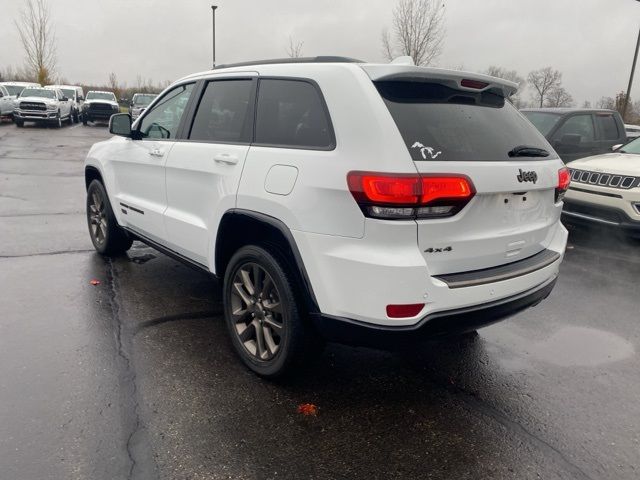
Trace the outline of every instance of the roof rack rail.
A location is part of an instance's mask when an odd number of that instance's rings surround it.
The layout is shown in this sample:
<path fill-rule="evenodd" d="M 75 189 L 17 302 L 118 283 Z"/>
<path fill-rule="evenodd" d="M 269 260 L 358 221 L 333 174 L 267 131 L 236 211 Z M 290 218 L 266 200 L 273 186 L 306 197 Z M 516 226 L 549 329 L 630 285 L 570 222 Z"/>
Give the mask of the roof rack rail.
<path fill-rule="evenodd" d="M 236 67 L 262 65 L 277 64 L 302 63 L 366 63 L 363 61 L 358 59 L 338 56 L 318 56 L 314 57 L 284 58 L 244 62 L 230 64 L 226 64 L 215 66 L 214 69 L 219 69 Z"/>

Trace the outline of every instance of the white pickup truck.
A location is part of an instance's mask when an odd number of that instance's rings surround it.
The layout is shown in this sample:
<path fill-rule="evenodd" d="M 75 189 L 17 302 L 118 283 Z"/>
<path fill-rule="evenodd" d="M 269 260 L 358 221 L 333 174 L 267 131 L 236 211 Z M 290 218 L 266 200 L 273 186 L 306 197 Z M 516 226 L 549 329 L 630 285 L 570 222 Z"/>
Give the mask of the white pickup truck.
<path fill-rule="evenodd" d="M 61 128 L 64 120 L 70 124 L 73 124 L 72 104 L 60 89 L 31 88 L 29 87 L 24 89 L 16 100 L 13 115 L 13 121 L 19 127 L 23 127 L 25 122 L 30 122 L 51 124 Z"/>

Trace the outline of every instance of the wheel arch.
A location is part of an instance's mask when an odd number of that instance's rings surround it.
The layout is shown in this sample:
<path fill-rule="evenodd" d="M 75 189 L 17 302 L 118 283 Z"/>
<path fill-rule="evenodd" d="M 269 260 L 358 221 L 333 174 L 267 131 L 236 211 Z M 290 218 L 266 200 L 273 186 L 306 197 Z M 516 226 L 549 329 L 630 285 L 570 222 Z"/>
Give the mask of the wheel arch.
<path fill-rule="evenodd" d="M 94 166 L 89 165 L 85 167 L 85 189 L 88 190 L 89 186 L 93 180 L 97 180 L 101 182 L 106 190 L 106 186 L 101 173 L 99 169 Z"/>
<path fill-rule="evenodd" d="M 216 277 L 223 278 L 230 259 L 237 250 L 246 245 L 257 245 L 268 249 L 286 263 L 285 267 L 293 274 L 298 291 L 302 298 L 306 312 L 311 313 L 319 312 L 318 304 L 308 275 L 303 260 L 296 243 L 288 227 L 280 220 L 262 213 L 240 209 L 233 209 L 226 212 L 221 219 L 217 232 L 216 238 L 214 259 Z"/>

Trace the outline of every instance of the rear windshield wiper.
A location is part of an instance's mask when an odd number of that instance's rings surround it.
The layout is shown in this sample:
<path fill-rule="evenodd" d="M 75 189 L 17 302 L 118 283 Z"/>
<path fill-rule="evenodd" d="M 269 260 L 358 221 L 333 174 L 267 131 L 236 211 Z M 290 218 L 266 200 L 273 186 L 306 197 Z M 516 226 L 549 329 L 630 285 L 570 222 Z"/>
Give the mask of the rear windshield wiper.
<path fill-rule="evenodd" d="M 541 148 L 524 145 L 520 145 L 515 147 L 507 153 L 509 157 L 546 157 L 550 155 L 548 151 Z"/>

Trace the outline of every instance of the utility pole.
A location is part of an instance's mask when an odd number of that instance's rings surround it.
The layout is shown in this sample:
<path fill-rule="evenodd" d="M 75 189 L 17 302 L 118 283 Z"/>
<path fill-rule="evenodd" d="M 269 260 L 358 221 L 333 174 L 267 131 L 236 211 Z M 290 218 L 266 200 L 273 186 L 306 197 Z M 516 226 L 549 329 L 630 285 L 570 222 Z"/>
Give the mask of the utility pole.
<path fill-rule="evenodd" d="M 623 120 L 625 119 L 632 86 L 634 77 L 634 72 L 635 72 L 638 53 L 640 46 L 640 29 L 639 29 L 637 42 L 636 45 L 629 82 L 622 113 Z M 635 0 L 639 2 L 640 0 Z"/>
<path fill-rule="evenodd" d="M 212 27 L 213 25 L 212 32 L 212 60 L 213 60 L 212 64 L 212 68 L 215 68 L 216 60 L 216 54 L 215 33 L 215 12 L 217 8 L 217 6 L 213 5 L 211 6 L 212 12 Z"/>

